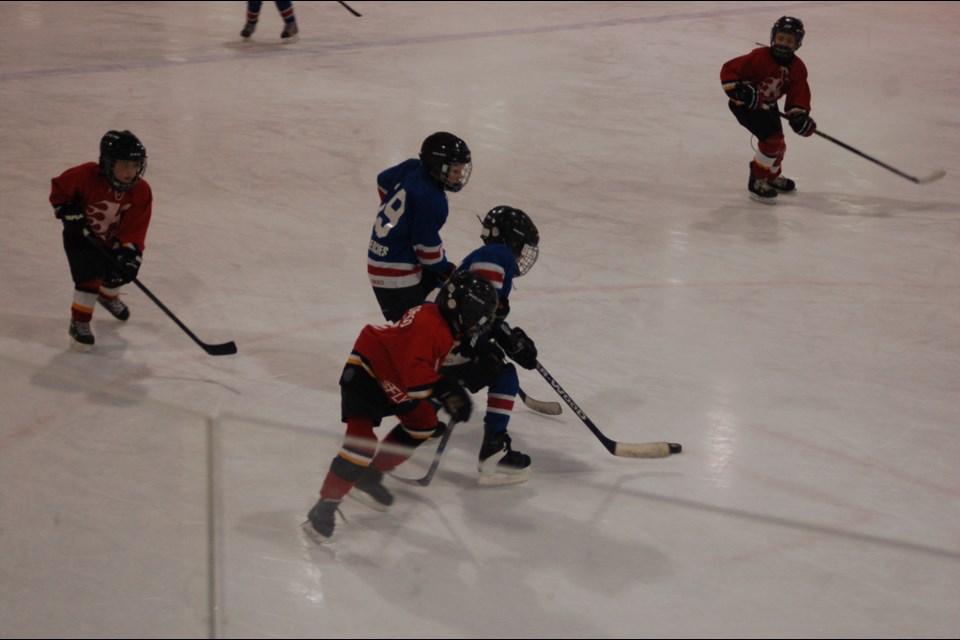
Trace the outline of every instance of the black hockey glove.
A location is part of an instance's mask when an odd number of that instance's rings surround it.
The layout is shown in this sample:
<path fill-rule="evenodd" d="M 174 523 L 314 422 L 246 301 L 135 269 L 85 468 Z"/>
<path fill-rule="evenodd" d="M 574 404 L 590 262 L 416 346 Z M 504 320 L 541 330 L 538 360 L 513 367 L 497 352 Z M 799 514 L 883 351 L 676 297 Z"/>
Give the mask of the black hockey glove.
<path fill-rule="evenodd" d="M 117 268 L 123 284 L 129 283 L 136 278 L 140 267 L 142 263 L 142 253 L 135 247 L 131 245 L 126 245 L 115 249 L 114 257 L 117 263 Z"/>
<path fill-rule="evenodd" d="M 496 336 L 498 343 L 509 357 L 520 366 L 526 369 L 535 369 L 537 365 L 538 351 L 533 341 L 521 328 L 514 328 L 507 333 L 507 327 L 503 326 Z"/>
<path fill-rule="evenodd" d="M 742 102 L 744 107 L 750 110 L 756 110 L 762 107 L 762 103 L 760 93 L 756 86 L 751 83 L 741 82 L 736 89 L 736 99 Z"/>
<path fill-rule="evenodd" d="M 495 320 L 501 322 L 505 320 L 508 315 L 510 311 L 510 307 L 509 302 L 507 298 L 501 298 L 499 301 L 498 306 L 495 312 Z"/>
<path fill-rule="evenodd" d="M 441 405 L 450 415 L 455 422 L 466 422 L 470 418 L 472 410 L 472 401 L 469 395 L 458 381 L 445 375 L 434 385 L 433 394 L 439 401 Z"/>
<path fill-rule="evenodd" d="M 799 136 L 807 137 L 813 134 L 816 129 L 816 122 L 811 118 L 806 110 L 798 107 L 791 107 L 786 112 L 791 127 Z"/>
<path fill-rule="evenodd" d="M 439 272 L 428 269 L 423 269 L 421 275 L 421 281 L 420 285 L 425 294 L 428 294 L 438 287 L 442 286 L 452 275 L 455 271 L 456 265 L 450 264 L 445 272 Z"/>
<path fill-rule="evenodd" d="M 55 215 L 63 224 L 65 230 L 71 233 L 79 234 L 86 225 L 85 206 L 74 201 L 70 201 L 55 207 Z"/>

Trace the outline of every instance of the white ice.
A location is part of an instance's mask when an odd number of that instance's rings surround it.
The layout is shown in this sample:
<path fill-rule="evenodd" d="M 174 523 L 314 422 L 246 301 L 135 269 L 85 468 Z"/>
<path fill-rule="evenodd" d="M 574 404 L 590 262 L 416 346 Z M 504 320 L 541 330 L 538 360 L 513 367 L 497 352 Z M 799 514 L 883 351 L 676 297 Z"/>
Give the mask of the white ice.
<path fill-rule="evenodd" d="M 359 19 L 334 2 L 296 2 L 302 39 L 279 45 L 280 17 L 267 2 L 254 41 L 241 43 L 242 2 L 8 2 L 0 4 L 0 377 L 0 637 L 960 637 L 960 109 L 960 7 L 957 3 L 779 2 L 402 3 L 353 1 Z M 442 129 L 466 138 L 476 161 L 471 184 L 452 198 L 444 239 L 454 261 L 480 244 L 477 216 L 502 203 L 526 209 L 542 231 L 541 260 L 514 292 L 511 319 L 537 340 L 542 362 L 606 435 L 623 442 L 677 441 L 685 452 L 664 460 L 612 457 L 570 410 L 550 419 L 518 406 L 511 425 L 515 446 L 534 458 L 529 483 L 489 489 L 475 483 L 484 395 L 471 422 L 457 430 L 434 484 L 424 489 L 390 483 L 398 502 L 386 515 L 348 501 L 332 542 L 317 546 L 299 529 L 342 438 L 337 377 L 359 328 L 380 318 L 365 276 L 365 250 L 377 203 L 376 172 L 415 154 L 423 137 Z M 131 129 L 146 143 L 155 207 L 141 280 L 204 341 L 237 341 L 236 356 L 208 357 L 141 292 L 129 286 L 130 324 L 95 313 L 96 350 L 80 355 L 66 345 L 72 286 L 48 198 L 50 177 L 97 156 L 98 139 L 109 129 Z M 914 176 L 946 168 L 941 181 L 918 186 L 817 136 L 802 140 L 788 130 L 785 169 L 800 191 L 769 208 L 746 198 L 750 137 L 731 117 L 718 81 L 721 63 L 767 41 L 772 23 L 784 13 L 801 17 L 808 30 L 800 54 L 810 68 L 815 118 L 823 131 Z M 534 398 L 559 399 L 535 372 L 523 372 L 522 384 Z M 421 451 L 405 472 L 422 473 Z"/>

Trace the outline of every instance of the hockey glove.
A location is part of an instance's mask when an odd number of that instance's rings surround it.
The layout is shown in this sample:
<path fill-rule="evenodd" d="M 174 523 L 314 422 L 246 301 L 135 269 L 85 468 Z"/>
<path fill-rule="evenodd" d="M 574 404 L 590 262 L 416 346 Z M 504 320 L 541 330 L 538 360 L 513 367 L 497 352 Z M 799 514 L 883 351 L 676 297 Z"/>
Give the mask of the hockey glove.
<path fill-rule="evenodd" d="M 813 134 L 816 129 L 816 122 L 811 118 L 806 110 L 798 107 L 792 107 L 787 110 L 786 114 L 788 117 L 791 128 L 799 135 L 804 137 L 808 137 Z"/>
<path fill-rule="evenodd" d="M 538 351 L 533 341 L 521 328 L 513 328 L 510 332 L 508 338 L 498 343 L 509 357 L 520 366 L 526 369 L 535 369 L 537 365 Z"/>
<path fill-rule="evenodd" d="M 55 207 L 55 215 L 63 224 L 65 230 L 71 233 L 79 234 L 86 225 L 85 206 L 74 201 L 70 201 Z"/>
<path fill-rule="evenodd" d="M 472 401 L 469 395 L 459 382 L 448 376 L 444 376 L 434 385 L 433 394 L 455 422 L 466 422 L 470 417 L 472 410 Z"/>
<path fill-rule="evenodd" d="M 500 298 L 497 308 L 495 312 L 495 320 L 502 322 L 506 319 L 510 311 L 510 307 L 509 302 L 507 298 Z"/>
<path fill-rule="evenodd" d="M 762 106 L 760 93 L 756 86 L 750 83 L 744 82 L 740 82 L 736 89 L 736 99 L 743 103 L 744 107 L 750 110 L 756 110 Z"/>
<path fill-rule="evenodd" d="M 140 267 L 142 263 L 142 253 L 132 244 L 121 246 L 115 250 L 115 259 L 117 263 L 118 271 L 124 284 L 128 283 L 136 278 Z"/>
<path fill-rule="evenodd" d="M 452 275 L 456 269 L 456 265 L 450 263 L 444 271 L 440 272 L 429 269 L 423 269 L 421 276 L 421 287 L 425 294 L 428 294 L 438 287 L 442 286 Z"/>

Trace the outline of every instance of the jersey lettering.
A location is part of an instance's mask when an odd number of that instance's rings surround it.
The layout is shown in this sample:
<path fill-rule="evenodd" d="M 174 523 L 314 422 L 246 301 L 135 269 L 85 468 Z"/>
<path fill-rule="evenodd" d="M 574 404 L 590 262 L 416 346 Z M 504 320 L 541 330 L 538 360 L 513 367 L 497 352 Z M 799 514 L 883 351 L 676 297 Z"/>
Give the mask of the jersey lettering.
<path fill-rule="evenodd" d="M 386 237 L 395 226 L 405 211 L 406 190 L 400 188 L 389 201 L 386 201 L 380 206 L 374 227 L 374 231 L 377 237 L 382 238 Z"/>

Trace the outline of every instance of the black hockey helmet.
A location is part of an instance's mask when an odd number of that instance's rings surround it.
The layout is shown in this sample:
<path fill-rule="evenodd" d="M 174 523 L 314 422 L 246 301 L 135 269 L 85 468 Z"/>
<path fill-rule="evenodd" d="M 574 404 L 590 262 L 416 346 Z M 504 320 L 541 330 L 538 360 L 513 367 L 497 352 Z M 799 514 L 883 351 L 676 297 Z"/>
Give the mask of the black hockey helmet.
<path fill-rule="evenodd" d="M 454 274 L 441 288 L 436 303 L 455 336 L 470 335 L 478 335 L 488 331 L 494 319 L 499 300 L 495 286 L 489 280 L 473 272 L 465 271 Z"/>
<path fill-rule="evenodd" d="M 100 155 L 99 159 L 101 170 L 115 191 L 124 192 L 133 188 L 141 179 L 145 171 L 147 163 L 147 155 L 144 147 L 137 137 L 128 130 L 120 131 L 110 130 L 102 138 L 100 144 Z M 114 174 L 114 165 L 117 160 L 127 160 L 139 163 L 139 169 L 134 179 L 129 182 L 123 182 L 117 179 Z"/>
<path fill-rule="evenodd" d="M 505 244 L 512 250 L 517 259 L 518 269 L 518 277 L 526 274 L 536 262 L 539 254 L 539 233 L 531 218 L 522 210 L 508 206 L 499 206 L 490 210 L 482 221 L 481 238 L 485 245 L 493 243 Z"/>
<path fill-rule="evenodd" d="M 805 32 L 804 26 L 801 20 L 795 17 L 783 16 L 776 21 L 771 30 L 771 50 L 776 60 L 782 64 L 788 64 L 792 61 L 795 51 L 800 48 Z M 775 45 L 774 41 L 776 33 L 784 33 L 794 35 L 796 39 L 796 44 L 793 49 L 780 45 Z"/>
<path fill-rule="evenodd" d="M 471 153 L 466 143 L 458 137 L 448 132 L 437 132 L 427 137 L 422 144 L 419 157 L 428 174 L 445 190 L 456 192 L 461 190 L 468 182 L 472 168 Z M 462 165 L 459 176 L 450 177 L 453 165 Z"/>

